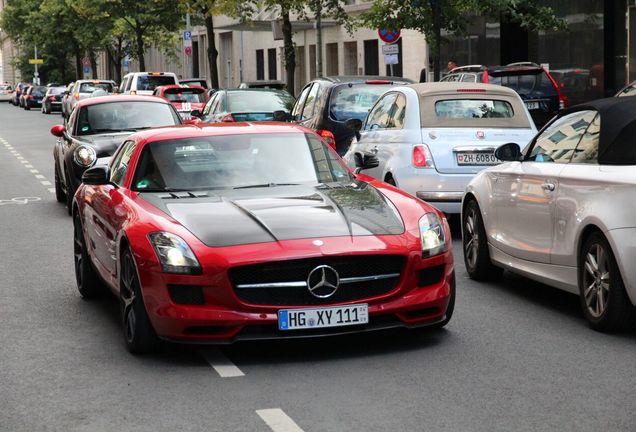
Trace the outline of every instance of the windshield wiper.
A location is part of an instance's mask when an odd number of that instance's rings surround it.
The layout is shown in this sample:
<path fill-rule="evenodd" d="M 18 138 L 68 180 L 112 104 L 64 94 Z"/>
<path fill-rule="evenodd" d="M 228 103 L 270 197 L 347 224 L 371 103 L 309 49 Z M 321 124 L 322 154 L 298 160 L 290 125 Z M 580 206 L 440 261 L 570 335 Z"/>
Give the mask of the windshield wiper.
<path fill-rule="evenodd" d="M 262 183 L 264 184 L 260 184 L 248 185 L 235 187 L 232 189 L 240 189 L 255 188 L 270 187 L 283 186 L 298 185 L 298 183 Z"/>

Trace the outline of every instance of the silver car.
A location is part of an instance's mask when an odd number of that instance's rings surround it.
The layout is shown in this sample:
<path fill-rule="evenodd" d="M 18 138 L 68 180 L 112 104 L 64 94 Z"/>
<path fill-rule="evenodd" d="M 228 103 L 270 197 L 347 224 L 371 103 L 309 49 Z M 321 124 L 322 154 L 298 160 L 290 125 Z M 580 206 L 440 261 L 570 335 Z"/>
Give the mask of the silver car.
<path fill-rule="evenodd" d="M 527 143 L 536 133 L 536 128 L 521 98 L 513 90 L 500 86 L 472 83 L 426 83 L 394 87 L 380 97 L 368 115 L 357 140 L 353 142 L 344 158 L 350 167 L 355 167 L 356 153 L 377 155 L 379 166 L 363 171 L 368 175 L 395 185 L 409 193 L 434 205 L 447 214 L 458 214 L 461 210 L 461 202 L 466 186 L 476 173 L 488 166 L 500 163 L 493 153 L 499 145 L 510 142 Z"/>
<path fill-rule="evenodd" d="M 507 162 L 482 171 L 470 183 L 463 201 L 462 222 L 464 259 L 469 277 L 482 280 L 499 275 L 503 268 L 549 285 L 580 295 L 583 313 L 592 328 L 602 331 L 614 330 L 634 322 L 634 306 L 636 302 L 636 179 L 636 97 L 600 99 L 563 111 L 536 136 L 522 152 L 517 144 L 509 143 L 496 150 L 496 157 Z"/>
<path fill-rule="evenodd" d="M 117 87 L 114 81 L 106 80 L 79 80 L 74 83 L 66 100 L 66 117 L 70 116 L 76 104 L 81 100 L 91 96 L 94 92 L 99 91 L 100 93 L 113 94 Z"/>

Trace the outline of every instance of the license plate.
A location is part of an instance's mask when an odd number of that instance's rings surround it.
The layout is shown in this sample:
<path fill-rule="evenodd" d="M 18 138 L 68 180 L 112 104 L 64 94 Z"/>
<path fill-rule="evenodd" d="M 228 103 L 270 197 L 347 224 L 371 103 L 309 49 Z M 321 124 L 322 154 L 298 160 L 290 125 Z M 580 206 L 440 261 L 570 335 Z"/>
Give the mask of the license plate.
<path fill-rule="evenodd" d="M 365 324 L 369 323 L 368 314 L 368 304 L 358 304 L 358 305 L 318 308 L 288 309 L 278 311 L 278 320 L 279 330 L 290 330 L 320 328 L 347 326 Z"/>
<path fill-rule="evenodd" d="M 539 109 L 539 102 L 525 102 L 527 109 L 530 110 Z"/>
<path fill-rule="evenodd" d="M 464 153 L 460 152 L 456 154 L 457 165 L 495 165 L 501 162 L 495 157 L 494 153 Z"/>

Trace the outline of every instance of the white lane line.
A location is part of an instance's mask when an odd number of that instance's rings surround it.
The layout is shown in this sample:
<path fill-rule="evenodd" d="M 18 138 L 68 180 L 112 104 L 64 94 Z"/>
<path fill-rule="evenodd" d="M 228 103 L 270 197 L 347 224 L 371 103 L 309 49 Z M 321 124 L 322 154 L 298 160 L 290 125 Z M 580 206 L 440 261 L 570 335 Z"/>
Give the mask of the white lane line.
<path fill-rule="evenodd" d="M 303 432 L 303 430 L 288 416 L 279 408 L 267 409 L 257 410 L 256 412 L 267 425 L 275 432 Z"/>
<path fill-rule="evenodd" d="M 47 190 L 51 193 L 55 193 L 56 192 L 55 188 L 50 188 Z"/>
<path fill-rule="evenodd" d="M 20 160 L 24 160 L 24 157 L 20 156 L 17 156 L 17 159 Z"/>
<path fill-rule="evenodd" d="M 40 174 L 36 174 L 35 177 L 38 179 L 43 179 L 47 178 L 45 176 Z"/>
<path fill-rule="evenodd" d="M 34 167 L 30 164 L 28 164 L 24 166 L 26 167 L 24 168 L 32 168 Z"/>
<path fill-rule="evenodd" d="M 27 164 L 30 163 L 26 160 L 21 160 L 20 162 L 23 164 Z"/>
<path fill-rule="evenodd" d="M 52 183 L 49 181 L 41 181 L 41 184 L 45 186 L 52 186 Z"/>
<path fill-rule="evenodd" d="M 217 349 L 206 349 L 200 351 L 201 354 L 222 378 L 238 377 L 246 375 L 242 371 Z"/>
<path fill-rule="evenodd" d="M 31 169 L 30 172 L 36 174 L 40 172 L 36 169 Z"/>

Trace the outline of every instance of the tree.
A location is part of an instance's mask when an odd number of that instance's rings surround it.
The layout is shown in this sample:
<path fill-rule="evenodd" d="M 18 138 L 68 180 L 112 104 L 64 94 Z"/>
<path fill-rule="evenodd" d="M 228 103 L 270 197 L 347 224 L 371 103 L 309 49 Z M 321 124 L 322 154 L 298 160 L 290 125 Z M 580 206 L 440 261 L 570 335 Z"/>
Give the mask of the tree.
<path fill-rule="evenodd" d="M 453 35 L 463 35 L 470 16 L 481 15 L 504 19 L 518 24 L 523 28 L 533 31 L 539 30 L 560 29 L 564 28 L 566 22 L 555 17 L 551 8 L 539 5 L 535 0 L 414 0 L 410 1 L 398 0 L 374 0 L 371 9 L 362 15 L 360 22 L 368 27 L 394 29 L 411 29 L 419 31 L 425 35 L 427 41 L 430 45 L 434 64 L 434 80 L 439 80 L 441 67 L 440 60 L 440 51 L 442 40 L 442 29 Z"/>
<path fill-rule="evenodd" d="M 210 77 L 212 88 L 219 89 L 218 58 L 218 51 L 216 47 L 214 23 L 213 18 L 224 2 L 223 0 L 192 0 L 194 1 L 181 0 L 188 12 L 202 19 L 206 28 L 208 45 L 207 48 L 207 56 L 210 73 Z"/>

